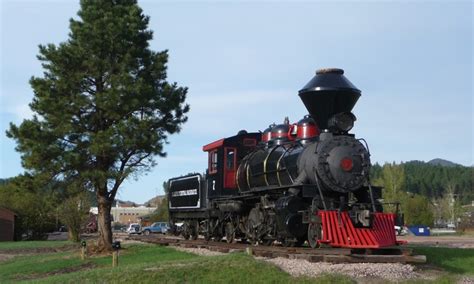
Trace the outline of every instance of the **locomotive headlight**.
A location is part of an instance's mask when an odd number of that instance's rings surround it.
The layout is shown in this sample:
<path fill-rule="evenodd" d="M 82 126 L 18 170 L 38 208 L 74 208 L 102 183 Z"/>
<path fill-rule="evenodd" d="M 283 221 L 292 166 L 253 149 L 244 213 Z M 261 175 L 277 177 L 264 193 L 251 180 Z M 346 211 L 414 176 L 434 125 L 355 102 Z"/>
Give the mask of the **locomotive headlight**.
<path fill-rule="evenodd" d="M 334 132 L 346 132 L 350 131 L 353 127 L 354 126 L 354 122 L 356 119 L 355 115 L 350 112 L 342 112 L 344 113 L 340 113 L 336 114 L 329 119 L 328 124 L 330 130 Z"/>

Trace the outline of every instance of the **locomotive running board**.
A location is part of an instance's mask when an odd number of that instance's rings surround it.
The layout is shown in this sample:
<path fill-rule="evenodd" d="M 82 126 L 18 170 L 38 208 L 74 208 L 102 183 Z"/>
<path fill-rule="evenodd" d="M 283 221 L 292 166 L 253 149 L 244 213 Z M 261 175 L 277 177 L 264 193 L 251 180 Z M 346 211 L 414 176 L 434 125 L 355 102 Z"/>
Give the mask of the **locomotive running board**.
<path fill-rule="evenodd" d="M 372 228 L 355 228 L 347 212 L 342 212 L 331 210 L 320 210 L 318 214 L 322 222 L 323 239 L 318 242 L 327 244 L 333 247 L 350 248 L 383 248 L 402 244 L 404 242 L 397 242 L 394 227 L 395 214 L 389 213 L 375 213 L 373 217 L 373 224 Z"/>

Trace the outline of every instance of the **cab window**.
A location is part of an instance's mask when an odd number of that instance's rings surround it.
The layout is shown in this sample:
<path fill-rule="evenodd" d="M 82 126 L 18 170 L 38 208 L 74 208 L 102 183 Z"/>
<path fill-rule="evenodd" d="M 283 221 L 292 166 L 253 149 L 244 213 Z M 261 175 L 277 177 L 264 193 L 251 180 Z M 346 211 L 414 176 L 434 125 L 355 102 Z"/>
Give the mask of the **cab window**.
<path fill-rule="evenodd" d="M 229 170 L 233 170 L 235 166 L 235 151 L 232 149 L 225 149 L 227 150 L 226 157 L 226 168 Z"/>
<path fill-rule="evenodd" d="M 209 173 L 212 174 L 217 172 L 217 160 L 218 156 L 217 155 L 217 149 L 209 152 L 209 164 L 208 169 L 209 167 Z"/>

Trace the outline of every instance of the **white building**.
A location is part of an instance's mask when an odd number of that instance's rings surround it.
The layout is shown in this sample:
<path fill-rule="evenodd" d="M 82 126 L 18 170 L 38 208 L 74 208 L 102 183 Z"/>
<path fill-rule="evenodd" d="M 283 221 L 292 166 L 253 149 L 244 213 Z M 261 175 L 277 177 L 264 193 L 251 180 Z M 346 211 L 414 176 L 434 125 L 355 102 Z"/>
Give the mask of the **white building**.
<path fill-rule="evenodd" d="M 153 213 L 158 207 L 148 207 L 142 206 L 134 207 L 126 205 L 122 207 L 118 201 L 116 206 L 111 208 L 112 222 L 118 222 L 122 224 L 138 223 L 141 216 L 147 215 Z M 98 207 L 91 207 L 90 212 L 97 215 L 98 213 Z"/>

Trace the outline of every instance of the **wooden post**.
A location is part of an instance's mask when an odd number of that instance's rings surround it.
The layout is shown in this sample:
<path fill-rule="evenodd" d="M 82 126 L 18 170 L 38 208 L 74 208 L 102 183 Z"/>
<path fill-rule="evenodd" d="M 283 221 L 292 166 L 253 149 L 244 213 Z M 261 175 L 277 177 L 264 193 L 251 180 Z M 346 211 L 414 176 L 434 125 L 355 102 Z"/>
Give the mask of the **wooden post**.
<path fill-rule="evenodd" d="M 114 250 L 112 256 L 112 265 L 113 267 L 117 267 L 118 265 L 118 250 Z"/>
<path fill-rule="evenodd" d="M 252 248 L 251 247 L 247 247 L 245 251 L 246 251 L 246 254 L 251 255 L 253 254 Z"/>
<path fill-rule="evenodd" d="M 84 240 L 82 240 L 81 243 L 81 251 L 80 256 L 81 254 L 81 260 L 85 260 L 87 251 L 86 246 L 87 248 L 87 242 Z"/>
<path fill-rule="evenodd" d="M 85 260 L 86 256 L 86 247 L 82 246 L 84 247 L 81 247 L 81 260 Z"/>

